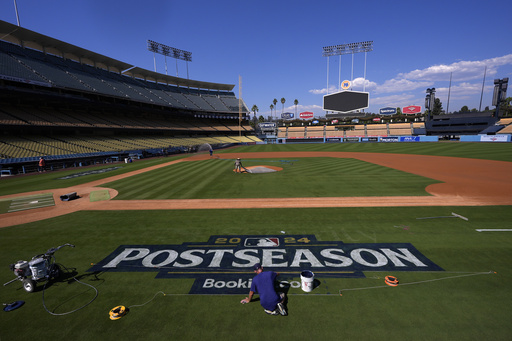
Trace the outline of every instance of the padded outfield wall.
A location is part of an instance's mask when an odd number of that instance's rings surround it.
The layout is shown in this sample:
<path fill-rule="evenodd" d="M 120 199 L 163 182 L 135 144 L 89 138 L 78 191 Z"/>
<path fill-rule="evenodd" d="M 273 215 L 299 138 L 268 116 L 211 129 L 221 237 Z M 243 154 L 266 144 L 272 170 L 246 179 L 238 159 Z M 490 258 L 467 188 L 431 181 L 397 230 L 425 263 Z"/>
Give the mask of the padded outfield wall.
<path fill-rule="evenodd" d="M 422 135 L 420 136 L 392 136 L 358 137 L 346 137 L 324 138 L 287 138 L 277 139 L 277 143 L 282 144 L 305 143 L 354 143 L 385 142 L 383 143 L 392 142 L 439 142 L 439 136 L 430 136 Z M 512 142 L 512 135 L 508 134 L 503 134 L 501 135 L 461 135 L 459 141 L 464 142 Z"/>

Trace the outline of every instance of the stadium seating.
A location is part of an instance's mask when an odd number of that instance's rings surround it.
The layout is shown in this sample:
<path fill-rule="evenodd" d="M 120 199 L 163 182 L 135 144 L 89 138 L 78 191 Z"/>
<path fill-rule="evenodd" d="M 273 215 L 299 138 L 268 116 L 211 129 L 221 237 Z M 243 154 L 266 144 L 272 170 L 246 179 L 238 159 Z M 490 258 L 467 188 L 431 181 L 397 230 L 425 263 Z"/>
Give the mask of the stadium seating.
<path fill-rule="evenodd" d="M 434 115 L 431 120 L 425 122 L 425 127 L 428 135 L 473 135 L 482 133 L 484 130 L 496 125 L 498 120 L 494 117 L 492 113 L 487 112 L 479 113 L 464 113 L 444 115 Z"/>
<path fill-rule="evenodd" d="M 413 131 L 413 127 L 411 123 L 391 123 L 388 125 L 389 129 L 389 135 L 394 136 L 403 136 L 412 135 Z"/>
<path fill-rule="evenodd" d="M 355 125 L 353 129 L 354 130 L 345 130 L 345 136 L 348 137 L 362 137 L 366 136 L 366 129 L 365 125 Z"/>
<path fill-rule="evenodd" d="M 306 134 L 308 138 L 323 138 L 325 134 L 324 132 L 325 128 L 324 126 L 308 126 L 306 130 Z"/>
<path fill-rule="evenodd" d="M 261 142 L 257 137 L 235 136 L 197 137 L 176 137 L 132 136 L 127 135 L 113 136 L 72 136 L 74 135 L 53 137 L 30 135 L 25 136 L 4 136 L 0 137 L 0 155 L 2 159 L 29 158 L 35 158 L 41 156 L 58 156 L 84 154 L 92 155 L 96 153 L 99 155 L 103 152 L 128 152 L 136 150 L 157 149 L 164 149 L 170 147 L 177 147 L 181 146 L 190 147 L 206 143 L 213 145 L 223 144 Z"/>
<path fill-rule="evenodd" d="M 152 103 L 175 107 L 218 112 L 238 112 L 239 101 L 232 92 L 220 91 L 197 90 L 147 82 L 127 76 L 79 63 L 75 61 L 54 56 L 38 51 L 25 48 L 0 40 L 0 73 L 6 76 L 49 84 L 55 87 L 102 94 L 109 96 L 128 99 L 139 102 Z M 247 108 L 243 105 L 243 111 L 248 112 Z"/>
<path fill-rule="evenodd" d="M 505 127 L 501 130 L 499 131 L 500 135 L 501 133 L 506 134 L 512 134 L 512 124 L 509 124 L 509 125 Z"/>

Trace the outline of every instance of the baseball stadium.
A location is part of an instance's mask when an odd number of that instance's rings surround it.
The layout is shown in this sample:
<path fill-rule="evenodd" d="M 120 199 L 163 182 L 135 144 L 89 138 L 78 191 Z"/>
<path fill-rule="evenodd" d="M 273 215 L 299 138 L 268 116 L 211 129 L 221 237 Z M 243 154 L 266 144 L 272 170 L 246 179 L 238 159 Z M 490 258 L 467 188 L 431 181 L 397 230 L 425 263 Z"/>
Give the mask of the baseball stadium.
<path fill-rule="evenodd" d="M 268 133 L 249 124 L 249 108 L 233 90 L 236 85 L 179 78 L 147 70 L 0 20 L 0 172 L 0 272 L 2 304 L 0 340 L 72 338 L 76 340 L 261 339 L 263 334 L 247 332 L 258 329 L 279 340 L 317 339 L 376 340 L 386 338 L 406 340 L 508 340 L 512 334 L 512 270 L 512 164 L 512 119 L 486 113 L 452 117 L 451 122 L 435 116 L 430 120 L 380 124 L 266 125 Z M 257 294 L 250 304 L 239 304 L 248 295 L 256 264 L 279 274 L 275 290 L 286 294 L 286 316 L 269 316 L 262 311 Z M 443 141 L 444 136 L 457 136 L 457 141 Z"/>

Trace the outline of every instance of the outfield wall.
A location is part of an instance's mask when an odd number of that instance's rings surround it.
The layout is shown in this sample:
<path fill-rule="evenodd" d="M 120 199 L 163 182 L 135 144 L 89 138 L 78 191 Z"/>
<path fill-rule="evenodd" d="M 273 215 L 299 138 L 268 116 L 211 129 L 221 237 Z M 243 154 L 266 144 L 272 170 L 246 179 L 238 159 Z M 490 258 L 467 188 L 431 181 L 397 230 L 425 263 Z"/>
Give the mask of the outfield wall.
<path fill-rule="evenodd" d="M 438 136 L 379 136 L 361 137 L 353 136 L 351 137 L 332 137 L 320 138 L 316 137 L 314 138 L 286 138 L 278 139 L 278 143 L 284 144 L 301 143 L 354 143 L 385 142 L 438 142 L 439 140 Z"/>
<path fill-rule="evenodd" d="M 381 136 L 359 137 L 354 136 L 352 137 L 332 137 L 320 138 L 316 137 L 314 138 L 280 138 L 276 140 L 280 144 L 307 143 L 352 143 L 385 142 L 439 142 L 439 136 L 431 136 L 421 135 L 419 136 Z M 502 134 L 500 135 L 461 135 L 459 142 L 512 142 L 512 135 L 508 134 Z"/>
<path fill-rule="evenodd" d="M 460 141 L 465 142 L 510 142 L 512 141 L 511 136 L 512 138 L 512 135 L 508 134 L 502 134 L 500 135 L 476 135 L 460 136 Z"/>

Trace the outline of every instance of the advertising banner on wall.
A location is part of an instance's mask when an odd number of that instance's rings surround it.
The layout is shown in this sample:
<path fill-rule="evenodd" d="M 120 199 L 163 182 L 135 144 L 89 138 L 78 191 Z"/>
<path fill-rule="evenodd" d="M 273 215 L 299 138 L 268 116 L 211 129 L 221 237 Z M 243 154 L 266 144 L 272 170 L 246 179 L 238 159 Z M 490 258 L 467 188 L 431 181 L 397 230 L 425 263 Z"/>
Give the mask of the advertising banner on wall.
<path fill-rule="evenodd" d="M 282 113 L 281 118 L 284 119 L 292 119 L 294 118 L 294 114 L 292 113 L 288 113 L 288 112 L 286 113 Z"/>
<path fill-rule="evenodd" d="M 392 137 L 387 136 L 389 137 L 381 137 L 381 142 L 400 142 L 399 137 L 391 136 Z"/>
<path fill-rule="evenodd" d="M 272 130 L 276 129 L 276 123 L 272 122 L 263 122 L 258 124 L 261 130 Z"/>
<path fill-rule="evenodd" d="M 312 112 L 303 112 L 299 114 L 300 119 L 312 119 L 314 117 L 314 113 Z"/>
<path fill-rule="evenodd" d="M 507 135 L 481 135 L 480 137 L 480 141 L 483 142 L 507 142 L 508 140 Z"/>
<path fill-rule="evenodd" d="M 403 107 L 402 109 L 402 113 L 405 114 L 417 114 L 421 112 L 422 107 L 421 106 L 413 105 L 409 105 L 411 106 Z"/>
<path fill-rule="evenodd" d="M 420 141 L 420 137 L 418 136 L 400 136 L 400 142 L 418 142 Z"/>
<path fill-rule="evenodd" d="M 392 115 L 396 114 L 397 111 L 396 108 L 390 107 L 383 107 L 385 108 L 380 108 L 379 111 L 380 115 Z"/>

